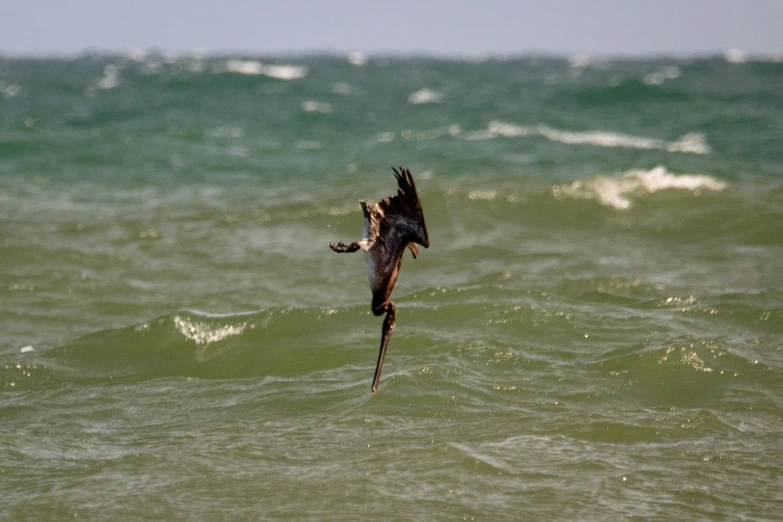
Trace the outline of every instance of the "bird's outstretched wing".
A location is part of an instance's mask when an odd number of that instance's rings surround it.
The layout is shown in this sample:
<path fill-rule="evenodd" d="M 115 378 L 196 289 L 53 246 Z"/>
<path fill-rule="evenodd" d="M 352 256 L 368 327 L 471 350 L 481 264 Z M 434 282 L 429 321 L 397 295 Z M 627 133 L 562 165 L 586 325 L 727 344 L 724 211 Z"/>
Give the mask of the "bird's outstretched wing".
<path fill-rule="evenodd" d="M 398 183 L 397 195 L 386 198 L 377 204 L 383 212 L 383 218 L 379 222 L 378 235 L 388 244 L 402 244 L 400 249 L 404 248 L 410 241 L 428 247 L 428 238 L 421 205 L 413 178 L 409 170 L 401 167 L 393 170 Z"/>
<path fill-rule="evenodd" d="M 389 297 L 397 278 L 402 255 L 406 247 L 410 248 L 415 258 L 418 254 L 415 242 L 427 247 L 429 246 L 427 231 L 420 202 L 412 175 L 408 169 L 393 169 L 398 183 L 398 190 L 396 195 L 384 199 L 375 205 L 363 204 L 367 229 L 367 240 L 372 246 L 367 250 L 372 266 L 370 271 L 371 285 L 375 301 L 382 302 Z"/>

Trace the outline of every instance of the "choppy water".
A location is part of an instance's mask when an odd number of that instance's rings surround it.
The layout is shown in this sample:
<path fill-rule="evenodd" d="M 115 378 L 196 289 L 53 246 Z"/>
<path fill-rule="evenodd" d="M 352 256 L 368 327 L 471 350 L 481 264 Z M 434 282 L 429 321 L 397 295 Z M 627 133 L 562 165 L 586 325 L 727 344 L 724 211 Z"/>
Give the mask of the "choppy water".
<path fill-rule="evenodd" d="M 470 62 L 362 57 L 190 57 L 135 55 L 54 60 L 0 59 L 0 476 L 3 518 L 17 520 L 104 519 L 474 519 L 571 520 L 662 519 L 775 520 L 783 508 L 783 274 L 783 63 L 713 60 L 595 61 L 535 58 Z M 416 261 L 407 256 L 394 295 L 398 317 L 378 395 L 369 395 L 382 322 L 369 312 L 370 295 L 362 255 L 334 256 L 327 242 L 358 240 L 362 226 L 358 198 L 380 199 L 395 190 L 390 164 L 414 171 L 432 242 Z"/>

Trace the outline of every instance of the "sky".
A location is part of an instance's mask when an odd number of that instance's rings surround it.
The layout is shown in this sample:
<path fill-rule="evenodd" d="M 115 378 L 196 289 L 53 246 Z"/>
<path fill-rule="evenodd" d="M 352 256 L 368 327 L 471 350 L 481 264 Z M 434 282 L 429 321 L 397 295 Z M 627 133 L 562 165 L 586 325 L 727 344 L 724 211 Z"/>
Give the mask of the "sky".
<path fill-rule="evenodd" d="M 144 50 L 181 52 L 266 54 L 358 51 L 367 53 L 478 56 L 534 53 L 612 55 L 713 54 L 736 48 L 750 54 L 783 55 L 783 0 L 570 0 L 395 0 L 387 3 L 370 0 L 304 0 L 298 1 L 234 0 L 212 1 L 180 0 L 3 0 L 0 4 L 0 53 L 8 55 L 73 55 L 87 50 L 106 52 Z"/>

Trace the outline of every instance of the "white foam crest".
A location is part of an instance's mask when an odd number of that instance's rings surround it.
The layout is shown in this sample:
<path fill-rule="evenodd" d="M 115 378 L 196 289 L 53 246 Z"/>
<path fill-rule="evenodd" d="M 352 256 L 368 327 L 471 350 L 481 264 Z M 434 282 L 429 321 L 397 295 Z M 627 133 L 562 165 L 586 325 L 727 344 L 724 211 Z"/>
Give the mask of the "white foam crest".
<path fill-rule="evenodd" d="M 723 54 L 724 60 L 728 63 L 736 64 L 753 63 L 783 63 L 783 53 L 779 51 L 770 53 L 749 53 L 743 50 L 734 48 L 725 50 Z"/>
<path fill-rule="evenodd" d="M 257 61 L 249 60 L 230 59 L 226 63 L 226 71 L 246 75 L 259 75 L 263 73 L 264 68 L 263 64 Z"/>
<path fill-rule="evenodd" d="M 488 130 L 494 134 L 505 137 L 514 137 L 525 136 L 536 133 L 535 131 L 529 128 L 513 124 L 496 121 L 492 120 L 488 126 Z"/>
<path fill-rule="evenodd" d="M 683 189 L 695 192 L 701 189 L 706 189 L 714 191 L 720 191 L 726 188 L 726 183 L 704 174 L 681 174 L 679 175 L 669 172 L 664 165 L 659 165 L 650 170 L 633 169 L 625 172 L 624 177 L 628 179 L 636 179 L 647 192 L 653 193 L 661 190 L 672 189 Z"/>
<path fill-rule="evenodd" d="M 495 138 L 497 135 L 489 130 L 480 130 L 476 131 L 471 131 L 461 132 L 461 138 L 465 140 L 472 141 L 486 140 Z"/>
<path fill-rule="evenodd" d="M 333 111 L 332 105 L 326 102 L 322 102 L 310 100 L 302 102 L 302 110 L 306 112 L 330 113 Z"/>
<path fill-rule="evenodd" d="M 98 88 L 106 90 L 111 89 L 119 85 L 119 81 L 118 77 L 119 71 L 116 65 L 111 64 L 104 66 L 104 77 L 100 80 L 98 84 Z"/>
<path fill-rule="evenodd" d="M 145 50 L 140 48 L 136 48 L 128 51 L 126 55 L 129 59 L 135 62 L 139 63 L 144 62 L 147 58 L 149 53 Z"/>
<path fill-rule="evenodd" d="M 582 199 L 595 199 L 601 204 L 620 210 L 631 208 L 631 198 L 634 194 L 643 193 L 653 193 L 663 190 L 677 189 L 690 191 L 697 194 L 702 190 L 720 191 L 726 188 L 726 183 L 704 174 L 676 174 L 669 172 L 665 166 L 659 165 L 650 170 L 636 169 L 628 170 L 618 177 L 600 176 L 586 180 L 578 180 L 572 183 L 553 187 L 553 192 L 556 197 L 563 195 L 570 197 Z"/>
<path fill-rule="evenodd" d="M 230 336 L 237 335 L 241 335 L 247 327 L 247 323 L 243 323 L 239 325 L 225 325 L 221 327 L 211 327 L 208 323 L 193 321 L 188 319 L 184 319 L 179 316 L 174 316 L 174 322 L 175 326 L 182 335 L 188 339 L 192 340 L 197 344 L 207 344 L 220 341 Z"/>
<path fill-rule="evenodd" d="M 386 131 L 388 132 L 381 132 L 376 135 L 376 141 L 380 143 L 386 143 L 394 141 L 396 135 L 394 132 L 390 132 Z"/>
<path fill-rule="evenodd" d="M 175 64 L 179 60 L 181 56 L 179 52 L 172 50 L 168 50 L 163 53 L 163 60 L 166 64 L 170 65 Z"/>
<path fill-rule="evenodd" d="M 545 126 L 539 126 L 537 130 L 539 134 L 551 140 L 568 144 L 587 144 L 605 147 L 612 147 L 646 149 L 654 149 L 663 148 L 663 142 L 652 138 L 640 137 L 607 131 L 589 131 L 579 132 L 558 130 Z"/>
<path fill-rule="evenodd" d="M 306 66 L 284 65 L 269 65 L 264 68 L 264 74 L 270 77 L 283 80 L 291 80 L 303 78 L 308 75 L 308 70 Z"/>
<path fill-rule="evenodd" d="M 291 80 L 303 78 L 308 74 L 308 70 L 306 66 L 286 65 L 265 65 L 258 61 L 251 60 L 229 59 L 225 65 L 227 71 L 229 72 L 247 75 L 265 75 L 272 78 L 284 80 Z"/>
<path fill-rule="evenodd" d="M 678 78 L 681 74 L 679 68 L 675 66 L 667 66 L 659 70 L 645 75 L 643 80 L 646 85 L 659 85 L 665 82 L 664 81 Z"/>
<path fill-rule="evenodd" d="M 6 98 L 12 98 L 19 94 L 20 90 L 19 86 L 15 84 L 9 84 L 4 89 L 0 83 L 0 90 Z"/>
<path fill-rule="evenodd" d="M 442 103 L 444 97 L 442 93 L 430 89 L 424 88 L 410 94 L 408 98 L 409 103 L 414 104 Z"/>
<path fill-rule="evenodd" d="M 705 135 L 703 133 L 693 132 L 685 135 L 675 141 L 666 144 L 666 150 L 670 152 L 679 152 L 697 154 L 703 155 L 711 152 L 711 147 L 707 144 Z"/>
<path fill-rule="evenodd" d="M 571 131 L 555 129 L 544 125 L 540 125 L 536 127 L 527 127 L 499 121 L 491 121 L 487 128 L 488 134 L 482 136 L 483 140 L 499 136 L 506 137 L 541 136 L 553 141 L 568 144 L 581 144 L 605 147 L 642 149 L 647 150 L 655 149 L 694 154 L 709 154 L 712 150 L 707 143 L 705 135 L 697 132 L 689 133 L 674 141 L 668 142 L 659 139 L 629 135 L 610 131 Z"/>
<path fill-rule="evenodd" d="M 749 60 L 746 52 L 740 49 L 733 48 L 731 49 L 727 49 L 724 53 L 724 58 L 726 62 L 738 64 L 745 63 Z"/>
<path fill-rule="evenodd" d="M 349 53 L 348 58 L 349 63 L 355 66 L 359 67 L 364 66 L 367 62 L 367 57 L 364 53 L 356 51 Z"/>
<path fill-rule="evenodd" d="M 569 66 L 574 69 L 583 69 L 597 64 L 598 60 L 594 58 L 587 54 L 576 54 L 568 57 Z"/>
<path fill-rule="evenodd" d="M 145 74 L 156 74 L 160 73 L 163 67 L 163 61 L 156 59 L 151 59 L 144 62 L 142 66 L 142 72 Z"/>
<path fill-rule="evenodd" d="M 344 95 L 351 94 L 354 92 L 354 88 L 350 84 L 343 82 L 334 82 L 331 87 L 331 92 Z"/>

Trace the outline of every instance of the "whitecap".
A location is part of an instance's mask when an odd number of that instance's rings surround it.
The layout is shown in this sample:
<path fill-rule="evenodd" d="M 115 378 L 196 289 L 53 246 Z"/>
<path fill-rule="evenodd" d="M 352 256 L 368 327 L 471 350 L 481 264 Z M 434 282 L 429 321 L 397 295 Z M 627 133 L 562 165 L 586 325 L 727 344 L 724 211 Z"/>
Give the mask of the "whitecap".
<path fill-rule="evenodd" d="M 364 53 L 360 52 L 351 52 L 348 56 L 348 61 L 353 65 L 359 67 L 364 66 L 367 62 L 367 57 Z"/>
<path fill-rule="evenodd" d="M 725 182 L 703 174 L 676 174 L 669 172 L 665 166 L 659 165 L 649 170 L 633 169 L 624 172 L 618 177 L 599 176 L 585 180 L 578 180 L 572 183 L 553 187 L 553 192 L 556 197 L 564 196 L 582 199 L 594 199 L 604 205 L 620 210 L 631 208 L 631 199 L 634 194 L 645 193 L 653 193 L 663 190 L 679 189 L 697 193 L 704 189 L 712 191 L 723 191 L 727 186 Z"/>
<path fill-rule="evenodd" d="M 733 48 L 731 49 L 727 49 L 724 53 L 724 58 L 726 62 L 730 63 L 739 64 L 744 63 L 748 61 L 748 57 L 744 50 Z"/>
<path fill-rule="evenodd" d="M 675 79 L 680 77 L 681 73 L 679 68 L 675 66 L 665 66 L 662 71 L 666 79 Z"/>
<path fill-rule="evenodd" d="M 32 345 L 29 345 L 22 347 L 20 351 L 22 352 L 20 353 L 28 353 L 34 351 L 34 349 Z"/>
<path fill-rule="evenodd" d="M 350 84 L 343 82 L 334 82 L 331 87 L 331 92 L 338 94 L 342 94 L 345 95 L 353 93 L 354 89 Z"/>
<path fill-rule="evenodd" d="M 441 103 L 444 99 L 443 94 L 430 89 L 425 88 L 414 92 L 409 95 L 408 99 L 408 103 L 415 104 Z"/>
<path fill-rule="evenodd" d="M 307 67 L 303 66 L 289 65 L 265 65 L 259 61 L 251 60 L 230 59 L 225 63 L 226 71 L 246 75 L 265 75 L 272 78 L 284 80 L 291 80 L 303 78 L 307 75 L 308 71 Z"/>
<path fill-rule="evenodd" d="M 174 64 L 180 59 L 180 54 L 176 51 L 169 50 L 169 51 L 164 52 L 163 57 L 164 62 L 169 65 Z"/>
<path fill-rule="evenodd" d="M 104 67 L 104 77 L 100 80 L 98 84 L 98 88 L 106 90 L 111 89 L 119 85 L 118 73 L 119 73 L 118 69 L 114 64 L 110 64 Z"/>
<path fill-rule="evenodd" d="M 664 165 L 659 165 L 650 170 L 633 169 L 625 172 L 624 177 L 632 179 L 636 179 L 647 192 L 652 193 L 662 190 L 671 189 L 683 189 L 695 192 L 701 189 L 706 189 L 714 191 L 720 191 L 726 188 L 726 183 L 704 174 L 683 174 L 677 175 L 669 172 Z"/>
<path fill-rule="evenodd" d="M 568 57 L 569 66 L 574 69 L 582 69 L 596 64 L 598 62 L 587 54 L 576 54 Z"/>
<path fill-rule="evenodd" d="M 179 316 L 174 316 L 174 322 L 175 326 L 182 335 L 198 344 L 207 344 L 220 341 L 230 336 L 242 334 L 246 328 L 247 323 L 243 323 L 238 325 L 226 325 L 219 327 L 212 327 L 208 323 L 193 321 L 189 319 L 184 319 Z"/>
<path fill-rule="evenodd" d="M 143 63 L 142 70 L 143 74 L 156 74 L 160 73 L 163 66 L 163 62 L 154 58 Z"/>
<path fill-rule="evenodd" d="M 148 55 L 148 53 L 145 49 L 136 48 L 128 51 L 126 55 L 129 59 L 135 62 L 139 63 L 145 61 Z"/>
<path fill-rule="evenodd" d="M 284 80 L 291 80 L 303 78 L 308 75 L 308 70 L 306 66 L 286 65 L 271 65 L 264 67 L 263 74 L 272 78 Z"/>
<path fill-rule="evenodd" d="M 535 132 L 528 128 L 513 124 L 496 121 L 492 120 L 488 126 L 488 130 L 494 134 L 505 137 L 516 137 L 529 135 Z"/>
<path fill-rule="evenodd" d="M 652 149 L 663 148 L 663 141 L 651 138 L 633 136 L 609 131 L 589 131 L 579 132 L 558 130 L 545 126 L 538 126 L 537 132 L 548 139 L 567 144 L 587 144 L 604 147 L 612 147 L 646 149 Z"/>
<path fill-rule="evenodd" d="M 8 98 L 12 98 L 19 94 L 20 90 L 19 86 L 15 84 L 8 84 L 3 91 L 4 95 Z"/>
<path fill-rule="evenodd" d="M 675 66 L 666 66 L 659 70 L 645 75 L 643 79 L 644 83 L 651 86 L 664 84 L 662 83 L 667 80 L 677 79 L 681 75 L 679 68 Z"/>
<path fill-rule="evenodd" d="M 309 100 L 302 102 L 302 111 L 308 112 L 331 113 L 333 109 L 331 104 L 325 102 L 321 102 Z"/>
<path fill-rule="evenodd" d="M 666 150 L 672 152 L 680 152 L 705 155 L 711 152 L 711 147 L 707 144 L 705 135 L 703 133 L 693 132 L 692 133 L 688 133 L 677 140 L 666 144 Z"/>
<path fill-rule="evenodd" d="M 246 75 L 259 75 L 263 73 L 264 69 L 263 64 L 257 61 L 249 60 L 230 59 L 226 63 L 226 71 Z"/>
<path fill-rule="evenodd" d="M 549 140 L 566 144 L 589 145 L 612 148 L 627 148 L 647 150 L 659 149 L 674 152 L 697 154 L 709 154 L 711 149 L 707 142 L 704 134 L 696 132 L 688 133 L 675 141 L 669 142 L 660 139 L 631 135 L 610 131 L 599 130 L 585 131 L 572 131 L 556 129 L 545 125 L 541 125 L 534 127 L 527 127 L 499 121 L 491 121 L 487 128 L 490 134 L 482 137 L 485 138 L 499 136 L 506 137 L 541 136 Z"/>
<path fill-rule="evenodd" d="M 660 85 L 664 82 L 666 78 L 663 72 L 657 71 L 653 73 L 649 73 L 644 76 L 644 83 L 651 86 Z"/>

